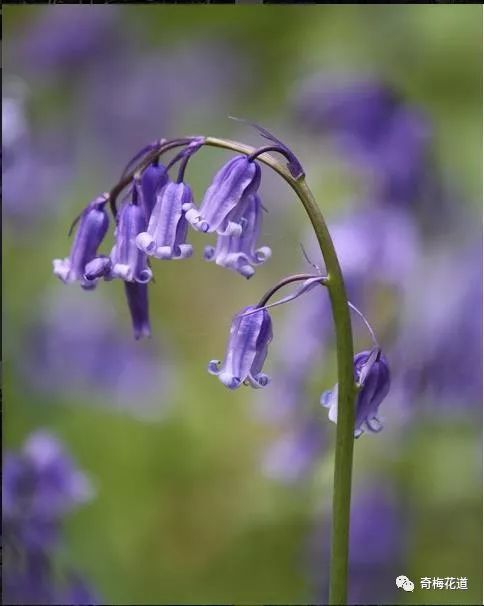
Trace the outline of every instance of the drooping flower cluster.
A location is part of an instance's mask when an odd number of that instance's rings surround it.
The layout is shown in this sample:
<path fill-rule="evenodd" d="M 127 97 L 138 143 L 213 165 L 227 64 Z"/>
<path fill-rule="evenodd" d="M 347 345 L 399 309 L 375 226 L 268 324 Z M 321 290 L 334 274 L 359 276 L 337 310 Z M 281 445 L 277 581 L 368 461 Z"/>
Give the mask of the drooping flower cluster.
<path fill-rule="evenodd" d="M 249 278 L 255 273 L 255 268 L 270 257 L 272 251 L 267 247 L 255 248 L 260 233 L 262 214 L 262 203 L 257 192 L 261 179 L 261 170 L 255 158 L 237 156 L 224 165 L 215 176 L 203 199 L 199 209 L 195 205 L 191 187 L 183 180 L 188 159 L 203 145 L 203 138 L 198 137 L 191 139 L 166 168 L 153 153 L 157 144 L 147 146 L 127 165 L 129 169 L 141 157 L 152 154 L 154 159 L 130 178 L 130 199 L 123 202 L 116 216 L 115 243 L 109 256 L 99 254 L 98 250 L 107 232 L 109 220 L 105 205 L 113 203 L 111 194 L 103 194 L 89 204 L 77 220 L 79 224 L 69 257 L 54 260 L 54 274 L 66 283 L 79 282 L 84 289 L 94 289 L 99 279 L 110 280 L 117 278 L 123 280 L 136 338 L 150 335 L 147 286 L 154 276 L 147 257 L 165 260 L 186 259 L 193 254 L 193 246 L 187 242 L 189 225 L 203 233 L 217 232 L 217 243 L 215 247 L 205 247 L 205 258 Z M 167 171 L 178 161 L 180 165 L 177 181 L 171 181 Z"/>
<path fill-rule="evenodd" d="M 254 124 L 259 133 L 271 143 L 246 155 L 235 156 L 216 173 L 198 209 L 189 185 L 185 183 L 185 170 L 190 159 L 206 142 L 202 136 L 167 142 L 163 140 L 144 147 L 131 159 L 124 171 L 120 183 L 109 193 L 99 197 L 89 204 L 76 221 L 79 225 L 69 258 L 54 261 L 54 273 L 66 283 L 77 281 L 86 289 L 94 288 L 99 279 L 110 280 L 118 278 L 123 280 L 136 338 L 149 335 L 147 284 L 152 280 L 153 274 L 148 262 L 148 255 L 163 260 L 184 259 L 192 255 L 193 249 L 187 241 L 189 225 L 201 233 L 217 233 L 216 247 L 205 247 L 205 258 L 249 278 L 255 273 L 254 267 L 270 257 L 269 247 L 255 248 L 260 229 L 262 213 L 262 203 L 258 194 L 261 181 L 261 168 L 256 160 L 258 156 L 268 151 L 276 151 L 287 159 L 287 170 L 295 180 L 305 175 L 302 166 L 289 148 L 265 129 Z M 272 338 L 272 322 L 267 309 L 290 301 L 303 295 L 318 284 L 327 285 L 327 278 L 322 275 L 299 274 L 284 279 L 264 296 L 258 305 L 246 307 L 234 317 L 224 361 L 212 360 L 207 368 L 229 389 L 236 389 L 243 384 L 258 388 L 266 386 L 270 379 L 262 370 Z M 372 330 L 365 318 L 376 348 L 370 353 L 365 352 L 355 359 L 355 379 L 361 389 L 355 432 L 359 436 L 363 422 L 373 432 L 377 409 L 389 389 L 389 372 Z M 108 229 L 108 217 L 105 208 L 108 202 L 116 218 L 115 243 L 109 256 L 98 254 L 98 249 Z M 269 299 L 284 285 L 303 280 L 303 284 L 293 293 L 274 303 L 268 304 Z M 183 147 L 166 167 L 158 162 L 165 148 Z M 330 402 L 330 419 L 336 421 L 337 389 L 323 400 Z M 130 186 L 130 199 L 124 201 L 116 213 L 116 197 L 125 186 Z M 176 181 L 169 179 L 168 172 L 176 163 L 180 163 Z M 302 432 L 314 434 L 310 424 L 302 423 Z"/>
<path fill-rule="evenodd" d="M 55 560 L 61 543 L 61 524 L 66 515 L 79 505 L 91 499 L 93 492 L 87 477 L 77 469 L 73 461 L 57 438 L 44 431 L 37 431 L 28 438 L 20 454 L 8 453 L 4 457 L 2 481 L 3 529 L 3 601 L 10 604 L 94 604 L 98 601 L 76 572 L 68 570 L 64 572 L 65 582 L 60 586 L 54 573 Z"/>

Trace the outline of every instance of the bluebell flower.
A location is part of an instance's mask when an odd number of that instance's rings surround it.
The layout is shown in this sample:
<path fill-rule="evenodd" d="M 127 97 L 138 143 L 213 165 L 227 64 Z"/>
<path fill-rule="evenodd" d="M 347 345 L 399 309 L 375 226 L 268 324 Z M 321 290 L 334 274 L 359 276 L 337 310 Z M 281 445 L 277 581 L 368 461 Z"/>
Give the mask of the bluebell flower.
<path fill-rule="evenodd" d="M 268 352 L 268 346 L 272 339 L 272 322 L 269 314 L 264 308 L 249 315 L 243 315 L 248 311 L 256 310 L 254 306 L 248 306 L 233 318 L 226 354 L 224 361 L 213 360 L 209 363 L 208 370 L 211 374 L 216 375 L 223 384 L 230 389 L 236 389 L 243 384 L 250 385 L 255 388 L 265 387 L 269 381 L 269 377 L 261 372 Z"/>
<path fill-rule="evenodd" d="M 124 284 L 127 301 L 130 312 L 135 339 L 137 340 L 143 337 L 151 337 L 151 330 L 149 318 L 148 295 L 148 286 L 146 283 L 132 282 L 125 282 Z"/>
<path fill-rule="evenodd" d="M 136 245 L 136 238 L 146 227 L 146 223 L 144 210 L 138 203 L 127 203 L 123 205 L 118 214 L 117 225 L 115 232 L 115 244 L 111 253 L 111 265 L 109 275 L 112 278 L 120 278 L 128 282 L 135 282 L 146 283 L 150 281 L 153 275 L 151 270 L 148 266 L 147 257 Z"/>
<path fill-rule="evenodd" d="M 20 56 L 24 63 L 37 75 L 43 77 L 50 72 L 55 75 L 63 71 L 67 74 L 76 68 L 81 74 L 88 63 L 97 61 L 100 55 L 110 50 L 116 41 L 116 35 L 120 28 L 116 24 L 119 12 L 115 10 L 100 10 L 101 7 L 93 7 L 94 10 L 84 11 L 80 7 L 69 5 L 61 5 L 52 10 L 48 9 L 28 23 L 29 28 L 23 37 L 20 46 Z"/>
<path fill-rule="evenodd" d="M 243 229 L 242 218 L 244 209 L 243 202 L 244 197 L 256 192 L 260 184 L 261 170 L 257 163 L 248 159 L 246 155 L 239 155 L 229 161 L 217 172 L 202 201 L 200 209 L 193 208 L 188 210 L 186 218 L 191 225 L 196 229 L 203 232 L 216 232 L 220 235 L 240 235 Z"/>
<path fill-rule="evenodd" d="M 108 197 L 106 193 L 104 195 L 100 196 L 90 203 L 82 213 L 79 220 L 79 225 L 74 240 L 69 257 L 62 259 L 55 259 L 53 262 L 54 274 L 58 277 L 65 283 L 70 283 L 76 281 L 80 281 L 82 288 L 89 289 L 95 287 L 95 281 L 84 278 L 86 265 L 96 257 L 98 248 L 107 232 L 109 221 L 105 208 Z"/>
<path fill-rule="evenodd" d="M 269 383 L 269 377 L 261 372 L 264 363 L 267 356 L 269 344 L 272 340 L 272 322 L 267 309 L 289 302 L 301 296 L 318 284 L 324 283 L 326 279 L 323 275 L 315 275 L 300 274 L 295 276 L 289 276 L 268 291 L 257 306 L 249 306 L 243 309 L 233 318 L 225 360 L 223 364 L 217 360 L 213 360 L 209 363 L 208 370 L 211 374 L 218 376 L 222 383 L 231 389 L 236 389 L 243 383 L 256 388 L 263 387 Z M 305 280 L 293 293 L 268 305 L 268 300 L 281 288 L 287 284 Z"/>
<path fill-rule="evenodd" d="M 168 183 L 168 175 L 165 166 L 157 162 L 153 162 L 142 173 L 140 181 L 137 185 L 140 190 L 140 201 L 145 211 L 146 223 L 148 224 L 151 214 L 155 206 L 158 192 Z"/>
<path fill-rule="evenodd" d="M 378 416 L 378 409 L 390 389 L 390 372 L 388 364 L 380 349 L 375 348 L 369 351 L 360 352 L 354 358 L 354 366 L 355 380 L 359 390 L 356 403 L 355 428 L 355 437 L 359 437 L 364 431 L 378 432 L 383 428 Z M 321 404 L 329 409 L 328 416 L 331 421 L 337 423 L 338 407 L 338 384 L 334 388 L 323 393 L 321 397 Z"/>
<path fill-rule="evenodd" d="M 218 265 L 234 270 L 249 279 L 255 272 L 254 265 L 259 265 L 265 262 L 271 255 L 271 249 L 266 246 L 256 249 L 256 242 L 259 235 L 262 217 L 262 205 L 260 197 L 256 194 L 246 196 L 241 220 L 242 232 L 231 235 L 218 235 L 216 247 L 209 246 L 205 247 L 204 258 L 208 261 L 213 261 Z"/>
<path fill-rule="evenodd" d="M 193 196 L 190 187 L 184 183 L 169 182 L 158 194 L 155 206 L 152 211 L 147 230 L 138 234 L 136 238 L 136 245 L 142 252 L 160 259 L 183 259 L 192 255 L 193 250 L 192 246 L 186 243 L 188 228 L 185 212 L 194 209 Z"/>

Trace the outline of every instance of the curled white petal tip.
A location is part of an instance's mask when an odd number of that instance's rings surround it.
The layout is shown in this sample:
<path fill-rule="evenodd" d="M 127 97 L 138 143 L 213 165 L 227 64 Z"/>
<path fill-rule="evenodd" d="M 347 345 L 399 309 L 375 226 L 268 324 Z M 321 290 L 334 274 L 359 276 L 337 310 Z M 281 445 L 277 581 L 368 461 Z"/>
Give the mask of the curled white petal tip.
<path fill-rule="evenodd" d="M 203 256 L 205 260 L 210 261 L 212 261 L 215 255 L 215 247 L 211 246 L 206 246 L 204 250 Z"/>
<path fill-rule="evenodd" d="M 265 387 L 270 383 L 270 377 L 263 373 L 261 373 L 254 376 L 251 374 L 248 375 L 247 380 L 252 387 L 257 389 Z"/>
<path fill-rule="evenodd" d="M 249 279 L 255 274 L 255 270 L 252 266 L 247 264 L 240 267 L 237 271 L 244 277 L 248 279 Z"/>
<path fill-rule="evenodd" d="M 141 250 L 147 254 L 152 254 L 155 249 L 156 245 L 154 240 L 152 236 L 147 232 L 142 232 L 136 236 L 135 242 L 137 247 Z"/>
<path fill-rule="evenodd" d="M 139 272 L 139 273 L 136 278 L 136 281 L 140 283 L 147 283 L 152 279 L 153 275 L 153 274 L 150 268 L 146 268 Z"/>
<path fill-rule="evenodd" d="M 264 246 L 255 251 L 255 259 L 257 263 L 262 263 L 268 260 L 272 255 L 272 251 L 270 247 Z"/>
<path fill-rule="evenodd" d="M 164 260 L 168 260 L 173 258 L 173 251 L 172 247 L 168 246 L 161 246 L 157 248 L 156 247 L 156 251 L 154 251 L 154 256 L 159 259 Z"/>
<path fill-rule="evenodd" d="M 208 365 L 207 369 L 210 374 L 215 375 L 219 375 L 221 362 L 220 360 L 211 360 Z"/>
<path fill-rule="evenodd" d="M 192 225 L 192 227 L 199 231 L 206 232 L 209 227 L 207 221 L 203 220 L 200 214 L 198 209 L 191 205 L 189 209 L 185 212 L 185 220 Z"/>
<path fill-rule="evenodd" d="M 176 258 L 185 259 L 191 257 L 193 254 L 193 246 L 189 244 L 181 244 L 178 246 L 179 252 Z"/>
<path fill-rule="evenodd" d="M 375 433 L 379 433 L 383 428 L 383 424 L 379 418 L 378 417 L 375 417 L 367 419 L 366 424 L 369 430 Z"/>
<path fill-rule="evenodd" d="M 231 374 L 226 372 L 221 372 L 218 376 L 220 381 L 228 388 L 231 389 L 237 389 L 242 383 L 239 377 L 235 377 Z"/>
<path fill-rule="evenodd" d="M 243 233 L 242 232 L 243 229 L 241 224 L 233 222 L 234 221 L 229 221 L 224 230 L 218 228 L 217 233 L 222 236 L 239 236 Z"/>
<path fill-rule="evenodd" d="M 120 278 L 126 281 L 133 281 L 133 273 L 132 269 L 129 265 L 125 264 L 115 263 L 112 269 L 113 276 Z"/>
<path fill-rule="evenodd" d="M 54 275 L 60 279 L 65 283 L 70 282 L 70 272 L 71 268 L 69 258 L 63 259 L 55 259 L 52 261 L 53 265 L 53 271 Z"/>

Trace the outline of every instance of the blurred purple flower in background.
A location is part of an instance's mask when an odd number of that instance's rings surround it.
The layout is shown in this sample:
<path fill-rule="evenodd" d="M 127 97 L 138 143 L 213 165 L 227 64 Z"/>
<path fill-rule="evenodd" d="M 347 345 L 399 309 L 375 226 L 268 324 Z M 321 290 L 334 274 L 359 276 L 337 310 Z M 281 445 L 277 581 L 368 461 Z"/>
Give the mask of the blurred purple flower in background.
<path fill-rule="evenodd" d="M 74 293 L 65 293 L 60 297 L 58 292 L 55 298 L 47 299 L 35 324 L 27 328 L 24 338 L 25 355 L 20 370 L 28 385 L 33 389 L 55 395 L 68 402 L 73 396 L 78 399 L 89 392 L 99 395 L 99 404 L 124 410 L 138 417 L 156 418 L 166 410 L 166 400 L 176 372 L 173 362 L 169 361 L 153 342 L 136 343 L 129 332 L 124 335 L 120 330 L 113 307 L 105 300 L 94 294 L 92 300 L 81 299 Z"/>
<path fill-rule="evenodd" d="M 304 424 L 299 427 L 292 426 L 270 445 L 265 451 L 261 467 L 264 474 L 269 478 L 286 483 L 296 482 L 304 478 L 313 468 L 315 463 L 324 450 L 325 444 L 325 434 L 323 425 L 315 417 L 314 421 L 310 419 L 303 419 Z"/>
<path fill-rule="evenodd" d="M 350 571 L 349 604 L 367 604 L 377 599 L 380 603 L 393 603 L 395 590 L 394 580 L 400 573 L 406 557 L 406 526 L 405 513 L 397 500 L 397 496 L 388 485 L 367 481 L 365 487 L 355 494 L 352 510 L 350 532 Z"/>
<path fill-rule="evenodd" d="M 2 525 L 3 543 L 3 602 L 10 604 L 95 604 L 95 599 L 89 588 L 79 576 L 68 572 L 63 583 L 59 584 L 59 575 L 54 573 L 55 565 L 54 561 L 61 542 L 61 527 L 64 517 L 77 507 L 93 498 L 93 490 L 89 481 L 83 472 L 79 471 L 59 440 L 46 431 L 37 431 L 29 436 L 20 454 L 7 452 L 3 462 L 2 489 L 3 521 Z M 81 586 L 85 589 L 82 595 L 78 590 Z M 69 577 L 76 578 L 75 584 Z"/>
<path fill-rule="evenodd" d="M 301 122 L 314 132 L 331 137 L 342 155 L 349 158 L 366 171 L 373 181 L 373 187 L 377 198 L 382 201 L 408 206 L 418 201 L 427 186 L 427 181 L 432 175 L 429 162 L 429 152 L 432 132 L 427 117 L 418 109 L 405 103 L 391 87 L 373 78 L 363 78 L 359 76 L 333 77 L 319 76 L 304 84 L 296 102 L 296 112 Z"/>
<path fill-rule="evenodd" d="M 120 28 L 118 22 L 119 12 L 116 6 L 90 6 L 87 10 L 85 6 L 57 5 L 43 9 L 36 20 L 31 20 L 18 46 L 17 52 L 23 67 L 37 77 L 73 76 L 89 62 L 95 62 L 105 53 L 110 51 L 116 43 L 117 32 Z"/>
<path fill-rule="evenodd" d="M 28 517 L 43 519 L 54 519 L 68 513 L 74 506 L 87 500 L 91 497 L 92 491 L 85 475 L 77 470 L 72 460 L 58 440 L 46 432 L 39 431 L 30 436 L 24 445 L 22 456 L 7 455 L 4 468 L 4 488 L 3 501 L 4 513 L 11 516 L 20 511 L 22 516 L 25 512 Z M 26 511 L 22 510 L 21 504 L 26 507 Z"/>
<path fill-rule="evenodd" d="M 399 209 L 382 206 L 374 206 L 361 202 L 353 211 L 330 223 L 330 229 L 351 298 L 356 298 L 365 287 L 374 283 L 385 283 L 400 292 L 405 289 L 408 280 L 417 266 L 420 244 L 418 229 L 411 215 Z M 307 249 L 313 252 L 314 245 Z"/>
<path fill-rule="evenodd" d="M 298 116 L 309 126 L 319 133 L 332 133 L 342 138 L 343 142 L 351 141 L 365 151 L 377 147 L 386 134 L 386 129 L 398 106 L 399 100 L 394 92 L 377 79 L 356 77 L 331 76 L 326 74 L 318 75 L 304 83 L 298 93 L 296 109 Z"/>
<path fill-rule="evenodd" d="M 27 108 L 31 95 L 27 82 L 14 76 L 6 76 L 4 80 L 2 96 L 2 199 L 4 215 L 13 227 L 26 229 L 46 211 L 53 212 L 72 171 L 71 162 L 71 155 L 68 151 L 64 135 L 45 129 L 41 132 L 33 132 L 28 115 Z"/>
<path fill-rule="evenodd" d="M 388 482 L 388 478 L 369 478 L 363 487 L 355 490 L 352 502 L 350 533 L 349 584 L 348 604 L 391 604 L 396 603 L 395 579 L 405 567 L 407 552 L 406 536 L 409 521 L 401 501 Z M 323 604 L 328 592 L 328 575 L 321 576 L 325 570 L 320 561 L 326 561 L 326 570 L 329 565 L 330 547 L 330 527 L 328 518 L 324 518 L 310 538 L 308 551 L 306 555 L 316 601 Z M 316 569 L 314 562 L 319 563 Z"/>
<path fill-rule="evenodd" d="M 139 148 L 148 141 L 161 136 L 168 137 L 174 134 L 181 115 L 189 123 L 198 123 L 215 112 L 229 114 L 238 95 L 242 93 L 252 77 L 245 57 L 238 53 L 230 42 L 201 39 L 163 47 L 156 52 L 149 51 L 141 54 L 135 50 L 136 33 L 133 32 L 132 40 L 116 53 L 98 62 L 89 72 L 84 94 L 83 107 L 86 119 L 96 134 L 96 144 L 102 146 L 109 155 L 104 154 L 103 160 L 115 165 L 123 161 L 127 150 Z M 106 103 L 106 99 L 116 99 L 116 104 Z"/>
<path fill-rule="evenodd" d="M 422 403 L 438 406 L 439 410 L 458 412 L 463 406 L 480 413 L 482 398 L 482 278 L 482 252 L 480 241 L 462 246 L 449 246 L 448 242 L 443 246 L 436 247 L 420 262 L 420 270 L 407 293 L 401 330 L 394 348 L 394 359 L 400 370 L 398 377 L 398 392 L 403 405 L 422 408 Z"/>
<path fill-rule="evenodd" d="M 332 219 L 329 227 L 343 271 L 350 300 L 358 300 L 364 312 L 378 320 L 387 355 L 394 369 L 389 404 L 398 404 L 400 416 L 405 409 L 416 416 L 424 398 L 433 407 L 448 403 L 480 406 L 482 391 L 482 321 L 478 312 L 482 305 L 481 251 L 478 244 L 465 250 L 442 244 L 456 203 L 447 185 L 437 181 L 437 172 L 432 162 L 432 135 L 430 122 L 419 108 L 409 106 L 392 88 L 374 79 L 317 77 L 298 93 L 297 112 L 298 122 L 316 134 L 332 136 L 338 150 L 369 178 L 369 187 L 365 188 L 363 200 L 353 202 L 346 214 Z M 318 292 L 307 295 L 297 308 L 288 309 L 282 333 L 274 348 L 274 380 L 266 395 L 266 416 L 281 427 L 284 434 L 268 449 L 262 468 L 278 470 L 270 476 L 282 479 L 296 477 L 295 467 L 285 453 L 298 443 L 291 427 L 318 424 L 317 412 L 311 407 L 300 406 L 312 396 L 312 377 L 322 368 L 332 341 L 329 302 Z M 295 460 L 304 455 L 303 475 L 315 467 L 309 463 L 311 452 L 316 460 L 324 451 L 323 443 L 318 450 L 309 439 L 306 449 L 302 444 Z M 460 234 L 468 240 L 481 240 L 472 227 L 472 219 L 460 210 Z M 318 259 L 319 250 L 312 239 L 304 238 L 310 259 Z M 385 313 L 380 315 L 377 295 L 382 288 Z"/>

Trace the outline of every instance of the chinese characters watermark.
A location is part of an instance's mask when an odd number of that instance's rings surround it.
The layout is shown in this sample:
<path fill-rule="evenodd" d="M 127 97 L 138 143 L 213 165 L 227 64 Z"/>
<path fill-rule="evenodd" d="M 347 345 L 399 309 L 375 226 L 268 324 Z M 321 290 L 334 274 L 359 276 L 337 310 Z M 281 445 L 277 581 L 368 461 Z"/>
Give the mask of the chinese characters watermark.
<path fill-rule="evenodd" d="M 468 586 L 467 584 L 468 580 L 467 577 L 422 577 L 420 580 L 420 585 L 421 589 L 430 590 L 467 590 Z"/>
<path fill-rule="evenodd" d="M 467 577 L 422 577 L 420 580 L 420 588 L 426 590 L 468 590 L 468 581 Z M 409 578 L 404 575 L 401 575 L 396 578 L 396 583 L 397 587 L 407 592 L 414 590 L 414 583 Z"/>

